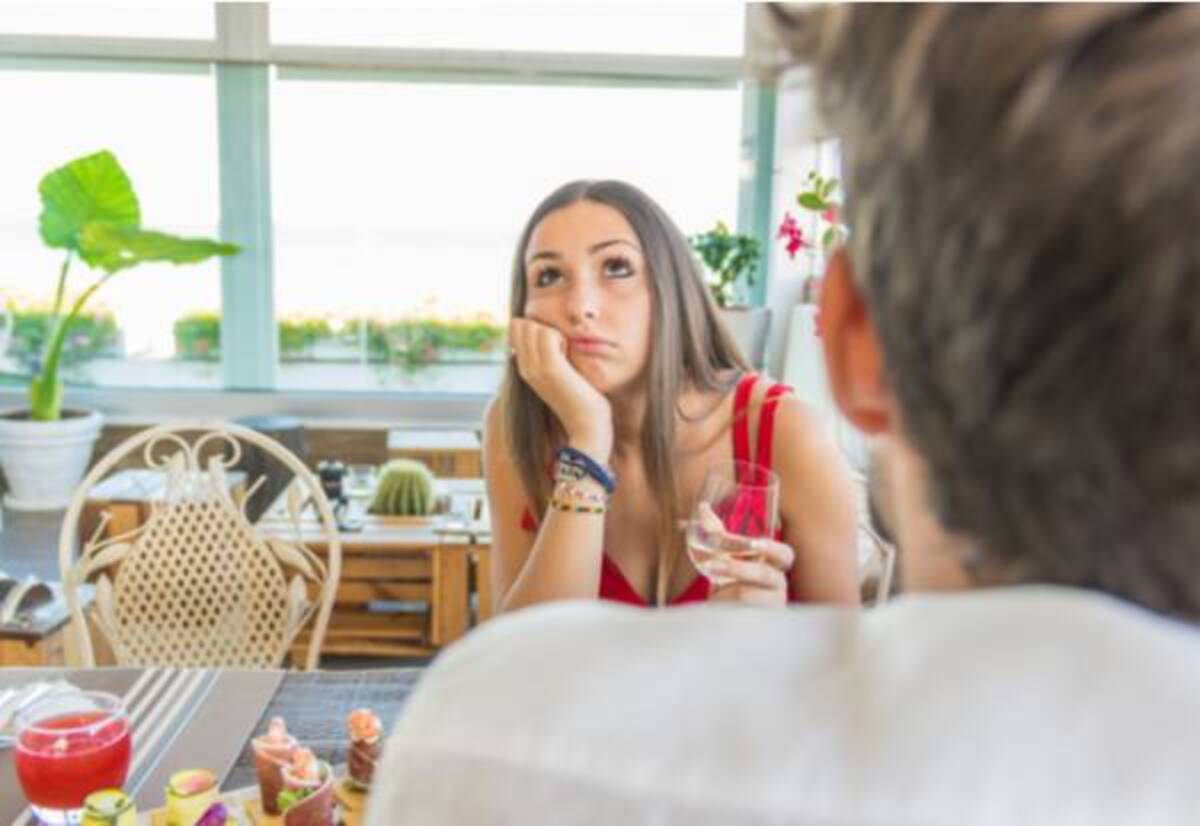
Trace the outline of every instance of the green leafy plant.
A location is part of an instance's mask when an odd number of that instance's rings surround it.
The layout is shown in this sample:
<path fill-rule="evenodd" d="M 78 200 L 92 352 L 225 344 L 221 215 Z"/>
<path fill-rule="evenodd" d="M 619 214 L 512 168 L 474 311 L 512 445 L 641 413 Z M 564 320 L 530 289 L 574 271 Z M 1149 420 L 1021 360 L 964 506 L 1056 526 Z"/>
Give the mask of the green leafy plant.
<path fill-rule="evenodd" d="M 319 341 L 331 338 L 333 334 L 332 327 L 328 320 L 320 318 L 296 316 L 279 320 L 278 328 L 280 353 L 282 357 L 294 359 L 304 355 Z"/>
<path fill-rule="evenodd" d="M 50 329 L 40 370 L 30 383 L 31 418 L 45 422 L 60 419 L 63 388 L 59 374 L 65 343 L 86 305 L 95 292 L 119 272 L 146 262 L 161 261 L 182 264 L 201 262 L 217 255 L 233 255 L 241 249 L 236 245 L 203 238 L 184 238 L 142 228 L 140 205 L 130 179 L 113 154 L 105 150 L 73 160 L 43 177 L 38 187 L 43 207 L 38 223 L 42 240 L 49 247 L 67 250 L 59 275 L 51 316 Z M 75 258 L 101 274 L 66 307 L 67 282 L 70 265 Z"/>
<path fill-rule="evenodd" d="M 485 318 L 465 320 L 413 319 L 390 321 L 368 318 L 348 321 L 340 338 L 346 344 L 357 344 L 365 334 L 368 360 L 375 363 L 396 364 L 413 369 L 437 362 L 446 351 L 463 351 L 484 354 L 492 353 L 504 339 L 504 328 Z"/>
<path fill-rule="evenodd" d="M 176 356 L 185 360 L 198 361 L 215 361 L 220 359 L 220 314 L 212 311 L 200 311 L 190 313 L 176 320 L 173 326 Z"/>
<path fill-rule="evenodd" d="M 118 353 L 121 341 L 120 331 L 111 312 L 103 307 L 82 311 L 77 317 L 71 333 L 64 342 L 60 365 L 70 367 L 101 356 Z M 23 368 L 33 371 L 37 370 L 53 325 L 51 306 L 38 304 L 22 306 L 10 301 L 12 317 L 12 334 L 7 350 Z"/>
<path fill-rule="evenodd" d="M 755 275 L 761 256 L 760 242 L 751 236 L 731 232 L 723 222 L 718 222 L 713 229 L 690 237 L 689 242 L 710 273 L 708 285 L 715 301 L 722 308 L 734 306 L 739 300 L 739 282 L 744 282 L 748 288 L 755 285 Z"/>
<path fill-rule="evenodd" d="M 424 516 L 432 512 L 434 505 L 434 477 L 429 468 L 422 462 L 412 459 L 394 459 L 382 468 L 375 496 L 370 508 L 370 513 L 403 516 Z"/>

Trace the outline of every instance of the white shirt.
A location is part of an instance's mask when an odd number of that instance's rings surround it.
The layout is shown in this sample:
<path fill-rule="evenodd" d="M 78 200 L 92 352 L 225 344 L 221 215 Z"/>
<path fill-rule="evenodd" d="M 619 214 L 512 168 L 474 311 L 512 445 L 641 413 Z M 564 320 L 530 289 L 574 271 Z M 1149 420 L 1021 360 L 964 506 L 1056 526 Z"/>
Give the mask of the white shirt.
<path fill-rule="evenodd" d="M 371 799 L 368 826 L 407 824 L 779 824 L 869 826 L 1200 824 L 1200 630 L 1101 595 L 1071 589 L 1024 587 L 902 598 L 885 607 L 861 612 L 819 605 L 778 612 L 714 604 L 655 611 L 596 602 L 550 604 L 491 621 L 440 656 L 421 681 L 390 739 Z"/>

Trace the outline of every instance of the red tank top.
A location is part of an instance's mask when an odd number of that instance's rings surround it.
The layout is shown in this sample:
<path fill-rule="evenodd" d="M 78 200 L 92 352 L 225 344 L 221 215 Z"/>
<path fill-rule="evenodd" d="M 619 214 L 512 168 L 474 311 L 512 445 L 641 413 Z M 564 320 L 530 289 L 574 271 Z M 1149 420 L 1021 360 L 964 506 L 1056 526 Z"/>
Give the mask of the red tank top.
<path fill-rule="evenodd" d="M 734 460 L 752 463 L 771 468 L 774 424 L 779 397 L 790 392 L 790 388 L 780 383 L 773 383 L 767 392 L 760 407 L 756 451 L 752 455 L 750 451 L 749 402 L 759 376 L 750 372 L 741 379 L 736 387 L 733 403 L 733 422 L 732 429 Z M 604 552 L 602 559 L 599 598 L 642 606 L 648 604 L 634 588 L 608 554 Z M 668 604 L 675 605 L 708 600 L 710 590 L 710 581 L 699 573 L 689 586 Z M 538 520 L 526 508 L 522 515 L 521 526 L 525 531 L 536 532 L 539 526 Z M 789 578 L 789 601 L 795 601 L 793 587 Z M 781 526 L 776 537 L 783 536 Z"/>

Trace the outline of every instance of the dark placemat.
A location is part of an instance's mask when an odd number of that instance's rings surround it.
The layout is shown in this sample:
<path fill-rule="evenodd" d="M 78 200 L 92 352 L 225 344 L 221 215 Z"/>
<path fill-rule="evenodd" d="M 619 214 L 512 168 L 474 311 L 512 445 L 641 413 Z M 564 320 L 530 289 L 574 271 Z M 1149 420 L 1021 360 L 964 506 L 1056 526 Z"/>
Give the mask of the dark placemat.
<path fill-rule="evenodd" d="M 303 745 L 313 750 L 319 758 L 338 768 L 345 763 L 348 749 L 346 716 L 357 707 L 372 708 L 381 719 L 385 734 L 391 730 L 405 702 L 422 673 L 420 668 L 354 671 L 328 671 L 288 674 L 255 729 L 255 735 L 264 732 L 271 717 L 281 716 L 287 721 L 289 729 Z M 256 783 L 252 750 L 248 742 L 224 783 L 224 788 L 239 788 Z"/>

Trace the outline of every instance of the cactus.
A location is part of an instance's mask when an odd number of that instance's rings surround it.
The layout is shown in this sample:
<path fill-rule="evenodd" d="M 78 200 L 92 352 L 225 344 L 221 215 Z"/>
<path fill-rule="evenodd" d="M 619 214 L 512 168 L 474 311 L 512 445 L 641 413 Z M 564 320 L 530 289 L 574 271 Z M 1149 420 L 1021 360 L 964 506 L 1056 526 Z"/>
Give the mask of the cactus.
<path fill-rule="evenodd" d="M 434 490 L 434 476 L 428 467 L 420 461 L 409 459 L 395 459 L 382 467 L 375 497 L 369 511 L 375 514 L 405 516 L 425 516 L 432 512 L 435 503 Z"/>

